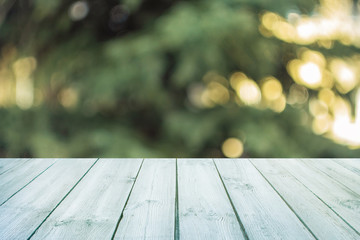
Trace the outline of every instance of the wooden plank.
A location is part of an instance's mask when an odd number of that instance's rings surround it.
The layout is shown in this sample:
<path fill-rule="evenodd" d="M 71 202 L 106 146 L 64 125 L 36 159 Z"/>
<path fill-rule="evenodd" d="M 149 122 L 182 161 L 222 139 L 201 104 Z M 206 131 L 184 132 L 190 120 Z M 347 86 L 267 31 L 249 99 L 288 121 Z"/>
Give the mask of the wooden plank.
<path fill-rule="evenodd" d="M 334 159 L 335 162 L 342 166 L 359 175 L 360 175 L 360 159 Z"/>
<path fill-rule="evenodd" d="M 0 176 L 0 193 L 1 191 L 0 200 L 0 206 L 8 199 L 25 186 L 54 163 L 56 159 L 32 159 L 31 161 L 27 161 L 23 162 L 20 166 L 14 167 L 10 169 Z"/>
<path fill-rule="evenodd" d="M 128 202 L 125 209 L 114 239 L 174 239 L 175 215 L 175 198 L 176 176 L 176 159 L 146 159 L 144 162 Z"/>
<path fill-rule="evenodd" d="M 334 162 L 329 159 L 316 159 L 318 160 L 310 159 L 305 159 L 301 161 L 308 167 L 311 168 L 315 168 L 319 170 L 327 175 L 334 180 L 341 184 L 342 184 L 347 187 L 352 191 L 360 195 L 360 175 L 358 175 L 350 170 L 343 167 L 335 162 Z"/>
<path fill-rule="evenodd" d="M 231 199 L 238 214 L 244 226 L 246 232 L 250 239 L 315 239 L 306 228 L 292 211 L 250 162 L 245 159 L 232 160 L 218 159 L 215 162 Z"/>
<path fill-rule="evenodd" d="M 287 171 L 278 165 L 275 165 L 273 160 L 268 160 L 263 159 L 259 160 L 250 160 L 266 178 L 283 198 L 302 220 L 316 237 L 319 239 L 359 239 L 360 235 L 355 232 L 351 227 L 340 218 L 327 206 L 311 192 L 300 182 Z"/>
<path fill-rule="evenodd" d="M 287 170 L 304 185 L 326 204 L 343 219 L 355 230 L 359 233 L 360 231 L 360 196 L 341 184 L 340 184 L 322 172 L 308 167 L 298 160 L 274 160 L 275 163 L 280 165 Z"/>
<path fill-rule="evenodd" d="M 79 160 L 71 159 L 59 159 L 55 164 L 32 182 L 25 188 L 0 207 L 0 233 L 1 239 L 27 239 L 61 201 L 94 163 L 96 159 L 83 159 Z"/>
<path fill-rule="evenodd" d="M 216 169 L 211 159 L 178 159 L 178 189 L 179 237 L 181 239 L 245 239 L 240 226 L 222 183 L 219 177 Z"/>
<path fill-rule="evenodd" d="M 24 163 L 30 160 L 31 159 L 27 159 L 11 158 L 3 158 L 5 159 L 0 159 L 0 175 L 3 174 L 11 169 L 12 169 L 19 166 Z"/>
<path fill-rule="evenodd" d="M 111 239 L 114 232 L 120 216 L 134 182 L 142 161 L 142 159 L 100 159 L 96 164 L 69 195 L 65 199 L 56 209 L 32 237 L 32 239 Z"/>

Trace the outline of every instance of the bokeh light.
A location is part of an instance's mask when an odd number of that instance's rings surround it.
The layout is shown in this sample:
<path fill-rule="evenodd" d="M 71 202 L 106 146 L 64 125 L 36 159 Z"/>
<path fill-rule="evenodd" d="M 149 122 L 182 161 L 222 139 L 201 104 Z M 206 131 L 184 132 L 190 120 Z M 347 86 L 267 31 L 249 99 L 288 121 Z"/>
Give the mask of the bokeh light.
<path fill-rule="evenodd" d="M 359 97 L 360 77 L 360 1 L 342 0 L 298 1 L 257 1 L 256 8 L 248 1 L 226 1 L 216 0 L 201 4 L 192 2 L 160 1 L 154 5 L 143 0 L 105 1 L 74 0 L 70 1 L 55 0 L 51 1 L 38 0 L 29 2 L 11 1 L 0 12 L 0 157 L 35 156 L 56 156 L 48 149 L 59 149 L 57 153 L 64 152 L 64 157 L 90 156 L 155 157 L 237 157 L 245 155 L 252 157 L 335 157 L 343 155 L 355 156 L 356 148 L 360 148 L 360 102 Z M 243 144 L 246 140 L 246 154 Z"/>
<path fill-rule="evenodd" d="M 244 104 L 249 105 L 254 105 L 259 103 L 261 99 L 261 93 L 259 88 L 255 81 L 254 81 L 250 79 L 243 79 L 245 80 L 241 80 L 237 85 L 237 93 L 240 99 Z"/>
<path fill-rule="evenodd" d="M 70 18 L 74 21 L 78 21 L 84 19 L 88 14 L 89 10 L 89 6 L 87 2 L 88 1 L 75 1 L 69 8 L 69 14 Z"/>
<path fill-rule="evenodd" d="M 36 69 L 36 62 L 35 58 L 31 57 L 22 58 L 17 60 L 13 65 L 13 69 L 15 77 L 16 93 L 16 103 L 20 108 L 24 109 L 28 109 L 33 105 L 34 99 L 34 83 L 31 77 L 32 72 Z"/>
<path fill-rule="evenodd" d="M 358 83 L 358 79 L 355 75 L 355 73 L 353 69 L 346 64 L 343 60 L 339 59 L 333 59 L 330 64 L 330 68 L 336 79 L 337 87 L 338 90 L 342 93 L 347 93 L 355 88 L 355 87 Z"/>
<path fill-rule="evenodd" d="M 332 117 L 331 119 L 330 115 L 319 115 L 321 116 L 316 116 L 313 120 L 312 125 L 312 129 L 314 132 L 314 133 L 319 135 L 324 134 L 330 130 L 331 130 L 332 122 Z"/>
<path fill-rule="evenodd" d="M 319 86 L 320 86 L 322 77 L 321 71 L 319 67 L 319 66 L 314 63 L 310 62 L 304 64 L 299 67 L 299 76 L 303 81 L 304 83 L 310 87 L 315 88 Z"/>
<path fill-rule="evenodd" d="M 301 104 L 299 105 L 306 103 L 308 99 L 309 95 L 307 88 L 306 88 L 303 86 L 296 84 L 292 84 L 289 90 L 289 92 L 287 102 L 292 105 Z"/>
<path fill-rule="evenodd" d="M 357 21 L 357 15 L 353 16 L 353 12 L 358 12 L 358 7 L 354 5 L 352 1 L 348 0 L 344 1 L 340 0 L 325 0 L 320 2 L 320 4 L 318 8 L 312 16 L 300 15 L 295 12 L 288 12 L 288 21 L 275 13 L 271 12 L 265 12 L 261 18 L 262 27 L 267 31 L 260 31 L 265 36 L 269 37 L 273 35 L 282 40 L 288 42 L 294 42 L 298 44 L 310 44 L 317 43 L 320 47 L 329 48 L 333 48 L 333 41 L 336 40 L 345 45 L 352 45 L 360 47 L 360 38 L 359 21 Z"/>
<path fill-rule="evenodd" d="M 78 92 L 73 88 L 67 88 L 65 89 L 64 89 L 59 93 L 58 98 L 61 104 L 66 108 L 75 108 L 77 104 L 78 100 Z"/>
<path fill-rule="evenodd" d="M 334 103 L 335 99 L 335 94 L 331 89 L 325 88 L 321 90 L 320 90 L 318 94 L 318 96 L 319 100 L 326 104 L 329 108 Z"/>
<path fill-rule="evenodd" d="M 264 98 L 270 101 L 273 101 L 281 97 L 283 89 L 281 84 L 280 81 L 274 78 L 271 77 L 266 79 L 262 86 L 262 94 Z"/>
<path fill-rule="evenodd" d="M 227 138 L 229 139 L 225 140 L 222 146 L 222 151 L 225 156 L 231 158 L 235 158 L 239 157 L 243 154 L 243 150 L 244 150 L 242 141 L 236 138 Z"/>

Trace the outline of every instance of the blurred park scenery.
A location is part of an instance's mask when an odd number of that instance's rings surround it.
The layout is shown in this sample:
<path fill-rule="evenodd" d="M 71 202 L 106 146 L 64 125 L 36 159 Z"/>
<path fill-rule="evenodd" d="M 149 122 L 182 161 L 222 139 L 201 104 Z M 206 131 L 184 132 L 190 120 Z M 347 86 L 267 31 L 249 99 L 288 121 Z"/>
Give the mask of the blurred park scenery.
<path fill-rule="evenodd" d="M 360 151 L 360 2 L 356 0 L 198 0 L 190 1 L 160 0 L 0 0 L 0 157 L 263 157 L 359 157 Z"/>

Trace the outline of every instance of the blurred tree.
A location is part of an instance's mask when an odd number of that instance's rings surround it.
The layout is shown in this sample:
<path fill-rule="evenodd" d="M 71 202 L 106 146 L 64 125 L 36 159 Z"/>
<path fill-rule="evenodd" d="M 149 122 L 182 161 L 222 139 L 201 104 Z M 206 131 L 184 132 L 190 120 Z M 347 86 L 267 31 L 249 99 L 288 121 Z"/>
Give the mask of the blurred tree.
<path fill-rule="evenodd" d="M 325 125 L 334 124 L 335 114 L 316 99 L 322 89 L 326 100 L 332 93 L 355 110 L 354 90 L 358 83 L 342 92 L 334 85 L 315 86 L 301 80 L 303 75 L 313 84 L 318 80 L 316 74 L 325 79 L 325 69 L 318 70 L 315 59 L 336 57 L 354 59 L 359 58 L 359 47 L 343 39 L 302 39 L 302 17 L 313 16 L 319 3 L 312 0 L 267 1 L 263 0 L 154 1 L 146 0 L 109 0 L 105 1 L 41 0 L 26 1 L 2 0 L 0 15 L 0 44 L 1 48 L 0 77 L 0 156 L 5 157 L 93 157 L 216 157 L 241 155 L 251 157 L 343 157 L 359 156 L 359 151 L 334 143 L 335 137 Z M 224 152 L 223 142 L 229 138 L 236 138 L 243 147 L 244 152 L 233 154 Z M 316 116 L 325 107 L 331 116 L 331 120 L 321 122 Z M 290 62 L 309 55 L 316 64 Z M 293 65 L 299 68 L 299 74 L 291 69 Z M 332 68 L 327 62 L 322 68 Z M 323 7 L 329 1 L 320 1 Z"/>

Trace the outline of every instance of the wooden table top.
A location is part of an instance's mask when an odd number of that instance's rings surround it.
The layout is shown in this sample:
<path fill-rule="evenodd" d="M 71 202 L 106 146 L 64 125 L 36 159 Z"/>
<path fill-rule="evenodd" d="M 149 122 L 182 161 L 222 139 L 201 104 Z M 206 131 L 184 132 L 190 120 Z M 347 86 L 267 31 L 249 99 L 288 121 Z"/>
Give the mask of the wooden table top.
<path fill-rule="evenodd" d="M 0 239 L 247 239 L 360 239 L 360 159 L 0 159 Z"/>

